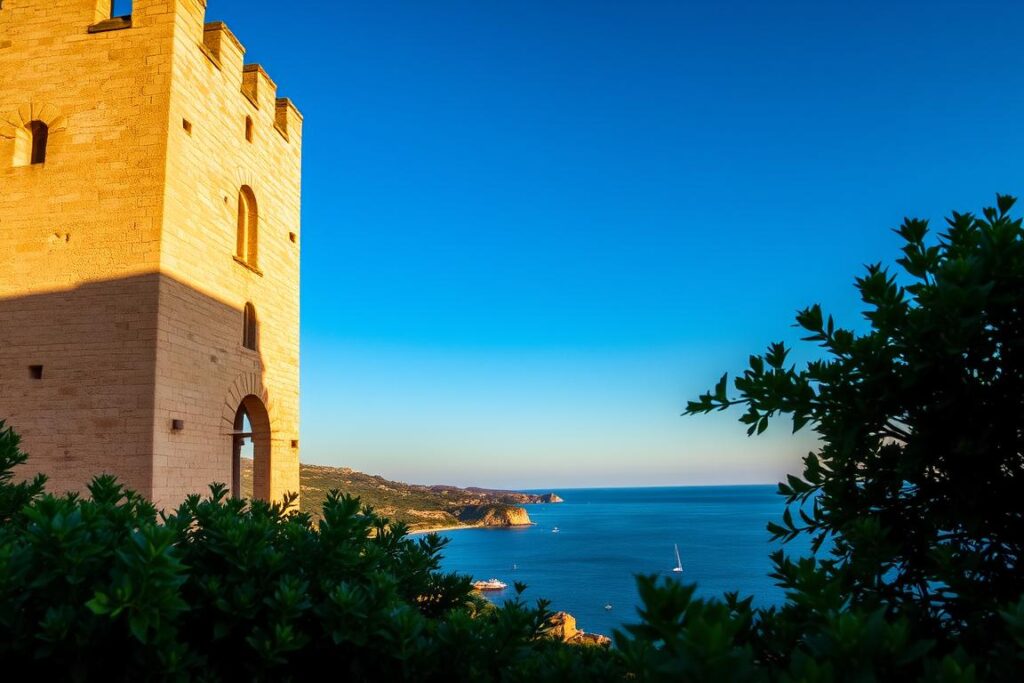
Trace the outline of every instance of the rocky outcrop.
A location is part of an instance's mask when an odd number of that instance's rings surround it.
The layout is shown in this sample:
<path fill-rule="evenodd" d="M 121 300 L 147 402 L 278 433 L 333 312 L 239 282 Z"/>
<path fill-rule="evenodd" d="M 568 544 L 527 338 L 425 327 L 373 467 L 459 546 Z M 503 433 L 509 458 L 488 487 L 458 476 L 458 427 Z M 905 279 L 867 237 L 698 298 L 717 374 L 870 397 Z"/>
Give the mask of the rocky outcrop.
<path fill-rule="evenodd" d="M 558 611 L 548 621 L 548 626 L 543 633 L 552 638 L 566 642 L 573 638 L 579 632 L 576 626 L 576 619 L 569 613 L 562 611 Z"/>
<path fill-rule="evenodd" d="M 523 526 L 533 524 L 524 508 L 502 504 L 491 504 L 489 505 L 475 505 L 462 508 L 456 515 L 460 522 L 473 525 L 506 527 L 511 526 Z"/>
<path fill-rule="evenodd" d="M 545 494 L 538 496 L 539 500 L 536 502 L 543 503 L 561 503 L 565 501 L 562 498 L 556 494 L 552 492 L 552 493 Z"/>
<path fill-rule="evenodd" d="M 606 648 L 611 646 L 611 638 L 601 634 L 583 632 L 579 630 L 573 640 L 567 641 L 571 644 L 604 647 Z"/>
<path fill-rule="evenodd" d="M 544 632 L 545 636 L 570 644 L 609 647 L 612 640 L 606 636 L 599 634 L 586 633 L 576 627 L 576 619 L 566 612 L 561 611 L 554 614 L 548 621 L 548 626 Z"/>

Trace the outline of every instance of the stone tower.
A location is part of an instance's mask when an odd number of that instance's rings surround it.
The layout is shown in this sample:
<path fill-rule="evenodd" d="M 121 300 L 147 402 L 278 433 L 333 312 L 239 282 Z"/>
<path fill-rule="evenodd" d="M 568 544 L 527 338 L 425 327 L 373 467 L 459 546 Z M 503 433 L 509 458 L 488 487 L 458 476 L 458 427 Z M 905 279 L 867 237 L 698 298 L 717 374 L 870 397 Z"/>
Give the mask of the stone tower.
<path fill-rule="evenodd" d="M 223 23 L 205 23 L 205 0 L 134 0 L 129 16 L 111 17 L 111 0 L 1 0 L 0 5 L 0 418 L 21 435 L 30 470 L 48 474 L 50 491 L 80 490 L 98 473 L 111 473 L 164 508 L 217 481 L 239 488 L 239 451 L 244 438 L 253 440 L 255 497 L 273 499 L 299 490 L 299 255 L 301 116 L 259 65 L 243 65 L 244 48 Z"/>

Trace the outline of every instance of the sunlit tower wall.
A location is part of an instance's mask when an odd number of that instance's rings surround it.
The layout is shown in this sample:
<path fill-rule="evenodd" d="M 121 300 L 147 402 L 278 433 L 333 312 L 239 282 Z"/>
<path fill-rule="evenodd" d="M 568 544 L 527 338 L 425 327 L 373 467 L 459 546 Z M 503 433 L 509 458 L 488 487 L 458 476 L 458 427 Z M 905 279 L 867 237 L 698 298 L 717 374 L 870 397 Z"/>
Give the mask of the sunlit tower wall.
<path fill-rule="evenodd" d="M 0 6 L 0 418 L 21 434 L 30 459 L 23 472 L 41 471 L 49 476 L 51 490 L 80 490 L 98 473 L 111 473 L 164 507 L 217 481 L 238 489 L 238 456 L 242 440 L 253 440 L 255 496 L 276 499 L 299 488 L 299 284 L 301 116 L 259 65 L 244 65 L 244 48 L 223 23 L 206 24 L 204 0 L 134 0 L 130 15 L 112 17 L 110 0 L 4 0 Z"/>

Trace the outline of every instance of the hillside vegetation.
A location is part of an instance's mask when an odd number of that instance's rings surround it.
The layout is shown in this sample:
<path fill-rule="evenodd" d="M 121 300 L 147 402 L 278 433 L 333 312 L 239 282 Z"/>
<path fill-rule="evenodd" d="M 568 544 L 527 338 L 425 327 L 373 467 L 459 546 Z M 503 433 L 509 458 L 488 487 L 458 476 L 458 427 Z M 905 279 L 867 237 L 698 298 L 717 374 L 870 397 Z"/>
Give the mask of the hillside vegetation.
<path fill-rule="evenodd" d="M 335 489 L 343 493 L 358 497 L 380 514 L 394 521 L 404 522 L 412 531 L 464 526 L 510 526 L 530 523 L 529 517 L 519 505 L 532 503 L 561 502 L 560 498 L 553 494 L 538 495 L 512 491 L 487 489 L 475 487 L 463 488 L 447 485 L 422 485 L 397 482 L 345 468 L 302 464 L 300 471 L 301 493 L 300 508 L 315 518 L 319 517 L 328 492 Z M 243 459 L 242 478 L 243 491 L 251 491 L 252 460 Z"/>

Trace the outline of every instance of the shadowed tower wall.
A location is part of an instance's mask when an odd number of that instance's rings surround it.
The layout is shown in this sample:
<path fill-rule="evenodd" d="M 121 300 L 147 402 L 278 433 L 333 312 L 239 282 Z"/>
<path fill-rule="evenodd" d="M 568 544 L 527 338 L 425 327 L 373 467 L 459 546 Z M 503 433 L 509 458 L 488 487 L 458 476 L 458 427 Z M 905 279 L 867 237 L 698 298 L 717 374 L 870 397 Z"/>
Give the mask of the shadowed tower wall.
<path fill-rule="evenodd" d="M 19 432 L 31 459 L 26 469 L 46 472 L 56 490 L 80 490 L 97 472 L 112 472 L 162 506 L 177 504 L 189 492 L 203 492 L 211 481 L 231 483 L 239 407 L 255 414 L 257 494 L 276 498 L 298 488 L 298 347 L 299 205 L 301 117 L 291 103 L 277 98 L 273 81 L 257 66 L 243 66 L 244 49 L 222 23 L 205 25 L 203 0 L 135 0 L 130 18 L 110 18 L 108 0 L 4 0 L 0 9 L 0 417 Z M 47 127 L 44 162 L 28 163 L 25 134 L 39 120 Z M 255 314 L 256 343 L 244 337 L 246 303 Z M 244 188 L 251 225 L 239 226 L 239 196 Z M 250 241 L 239 253 L 241 228 Z"/>

